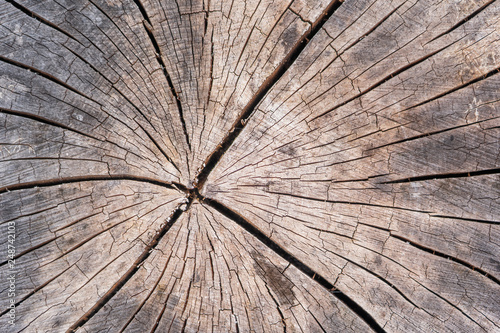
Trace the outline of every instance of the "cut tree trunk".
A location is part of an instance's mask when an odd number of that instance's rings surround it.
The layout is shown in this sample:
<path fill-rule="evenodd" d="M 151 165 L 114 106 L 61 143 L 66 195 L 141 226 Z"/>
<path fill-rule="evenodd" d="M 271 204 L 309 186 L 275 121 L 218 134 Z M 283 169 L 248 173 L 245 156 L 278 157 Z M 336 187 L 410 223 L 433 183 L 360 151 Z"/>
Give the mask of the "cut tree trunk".
<path fill-rule="evenodd" d="M 0 271 L 0 332 L 18 332 L 500 332 L 500 1 L 414 0 L 295 0 L 281 1 L 161 0 L 0 0 Z"/>

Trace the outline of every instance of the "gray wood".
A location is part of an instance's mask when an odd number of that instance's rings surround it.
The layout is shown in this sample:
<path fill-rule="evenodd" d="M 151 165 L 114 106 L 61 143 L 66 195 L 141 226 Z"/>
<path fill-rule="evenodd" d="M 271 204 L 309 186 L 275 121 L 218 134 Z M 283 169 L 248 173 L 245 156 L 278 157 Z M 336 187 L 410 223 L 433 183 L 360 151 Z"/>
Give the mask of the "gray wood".
<path fill-rule="evenodd" d="M 500 17 L 499 1 L 363 0 L 312 1 L 132 0 L 41 1 L 3 0 L 0 9 L 0 331 L 11 332 L 494 332 L 500 329 Z"/>

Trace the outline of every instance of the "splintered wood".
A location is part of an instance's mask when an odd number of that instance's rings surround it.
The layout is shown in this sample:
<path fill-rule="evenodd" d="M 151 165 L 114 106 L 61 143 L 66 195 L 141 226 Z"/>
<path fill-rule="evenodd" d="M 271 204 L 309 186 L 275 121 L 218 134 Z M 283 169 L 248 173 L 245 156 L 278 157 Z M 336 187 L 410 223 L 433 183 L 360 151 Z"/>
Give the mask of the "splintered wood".
<path fill-rule="evenodd" d="M 500 332 L 500 2 L 492 0 L 458 1 L 407 0 L 257 1 L 191 0 L 96 0 L 64 1 L 4 0 L 0 5 L 0 332 Z"/>

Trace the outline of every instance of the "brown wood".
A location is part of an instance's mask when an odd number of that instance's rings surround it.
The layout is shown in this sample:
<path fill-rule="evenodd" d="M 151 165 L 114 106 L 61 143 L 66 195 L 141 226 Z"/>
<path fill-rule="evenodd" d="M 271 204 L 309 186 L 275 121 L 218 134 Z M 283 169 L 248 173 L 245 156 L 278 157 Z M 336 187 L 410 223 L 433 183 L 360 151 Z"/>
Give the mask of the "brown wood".
<path fill-rule="evenodd" d="M 499 1 L 366 0 L 224 1 L 215 0 L 177 1 L 137 0 L 39 1 L 5 0 L 0 3 L 0 232 L 0 332 L 497 332 L 500 328 L 500 7 Z"/>

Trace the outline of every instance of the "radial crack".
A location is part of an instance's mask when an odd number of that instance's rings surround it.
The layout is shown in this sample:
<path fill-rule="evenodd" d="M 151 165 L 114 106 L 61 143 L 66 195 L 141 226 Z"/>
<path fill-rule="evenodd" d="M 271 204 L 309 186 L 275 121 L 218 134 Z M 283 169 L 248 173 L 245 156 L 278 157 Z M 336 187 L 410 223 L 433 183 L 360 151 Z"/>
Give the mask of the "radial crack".
<path fill-rule="evenodd" d="M 455 30 L 464 24 L 472 19 L 481 12 L 494 2 L 497 0 L 490 0 L 490 1 L 486 3 L 475 11 L 466 17 L 461 20 L 453 26 L 444 32 L 435 37 L 425 44 L 423 45 L 425 45 L 432 42 L 449 33 Z"/>
<path fill-rule="evenodd" d="M 491 280 L 496 283 L 500 285 L 500 280 L 494 276 L 491 275 L 487 272 L 480 268 L 473 265 L 469 263 L 464 260 L 446 254 L 424 246 L 416 243 L 406 238 L 401 236 L 395 235 L 391 233 L 391 237 L 395 238 L 404 242 L 425 252 L 430 253 L 439 257 L 447 259 L 457 263 L 466 267 L 473 271 L 475 271 Z"/>
<path fill-rule="evenodd" d="M 500 168 L 496 168 L 494 169 L 488 169 L 484 170 L 474 171 L 455 173 L 451 173 L 435 174 L 418 176 L 382 182 L 379 184 L 390 184 L 405 183 L 423 181 L 440 179 L 457 178 L 462 178 L 495 174 L 500 174 Z"/>
<path fill-rule="evenodd" d="M 66 47 L 66 49 L 77 57 L 85 63 L 97 73 L 101 74 L 101 75 L 115 90 L 117 92 L 135 109 L 139 112 L 139 113 L 154 130 L 157 131 L 150 118 L 145 115 L 138 106 L 133 103 L 121 90 L 119 90 L 111 80 L 103 74 L 98 71 L 93 65 L 80 55 L 74 51 Z M 160 151 L 171 164 L 180 172 L 176 165 L 173 161 L 160 146 L 156 140 L 152 136 L 139 122 L 135 120 L 136 124 L 143 130 L 153 143 Z"/>
<path fill-rule="evenodd" d="M 445 92 L 444 92 L 424 101 L 405 109 L 398 112 L 396 113 L 398 114 L 409 110 L 418 107 L 432 102 L 452 93 L 467 87 L 473 84 L 486 79 L 498 73 L 500 73 L 500 67 L 499 67 L 492 70 L 487 73 L 469 81 L 458 86 Z"/>
<path fill-rule="evenodd" d="M 116 175 L 94 175 L 70 177 L 58 178 L 45 180 L 41 180 L 23 183 L 14 184 L 2 187 L 0 187 L 0 194 L 7 192 L 40 187 L 44 187 L 60 185 L 71 183 L 105 180 L 127 180 L 144 182 L 168 188 L 175 189 L 185 192 L 185 187 L 181 184 L 163 181 L 152 178 L 129 175 L 123 175 L 120 174 Z"/>
<path fill-rule="evenodd" d="M 393 78 L 406 71 L 416 66 L 430 58 L 446 49 L 456 43 L 458 40 L 454 42 L 439 49 L 404 66 L 398 69 L 366 89 L 358 94 L 336 105 L 311 119 L 309 122 L 315 121 L 320 118 L 345 105 L 359 98 L 380 86 Z"/>
<path fill-rule="evenodd" d="M 411 141 L 430 136 L 435 135 L 454 130 L 461 128 L 479 124 L 485 122 L 495 119 L 499 118 L 497 117 L 493 118 L 492 118 L 474 122 L 456 126 L 439 130 L 424 133 L 403 139 L 392 142 L 371 148 L 365 150 L 368 151 L 379 149 L 388 146 L 394 145 Z"/>
<path fill-rule="evenodd" d="M 280 316 L 283 327 L 283 332 L 285 333 L 287 332 L 286 327 L 286 322 L 282 311 L 281 311 L 279 302 L 276 299 L 272 293 L 269 287 L 266 282 L 265 286 L 269 294 L 274 302 L 276 306 L 276 308 Z"/>
<path fill-rule="evenodd" d="M 83 93 L 79 91 L 75 88 L 64 82 L 56 77 L 49 74 L 41 70 L 36 68 L 14 60 L 5 57 L 0 55 L 0 61 L 4 62 L 17 67 L 22 68 L 37 74 L 52 82 L 61 86 L 81 96 L 96 103 L 97 104 L 102 106 L 101 104 L 92 98 Z"/>
<path fill-rule="evenodd" d="M 162 58 L 162 54 L 157 41 L 153 33 L 152 23 L 145 9 L 140 0 L 134 0 L 142 15 L 144 19 L 143 25 L 152 44 L 155 50 L 155 56 L 163 72 L 168 84 L 172 94 L 176 103 L 183 129 L 187 144 L 191 151 L 191 146 L 189 138 L 183 113 L 183 110 L 179 95 L 173 84 L 171 77 L 168 73 L 164 62 Z"/>
<path fill-rule="evenodd" d="M 328 6 L 321 15 L 298 40 L 271 75 L 263 82 L 258 90 L 244 108 L 233 124 L 231 129 L 218 146 L 209 156 L 204 163 L 205 167 L 200 171 L 197 177 L 198 181 L 196 185 L 198 189 L 202 188 L 208 176 L 225 153 L 243 130 L 256 107 L 270 90 L 279 80 L 295 61 L 309 43 L 312 38 L 317 34 L 326 22 L 341 5 L 343 0 L 334 0 Z"/>
<path fill-rule="evenodd" d="M 375 332 L 385 332 L 382 328 L 369 313 L 352 299 L 341 291 L 337 289 L 323 277 L 284 249 L 268 237 L 265 234 L 239 214 L 215 200 L 198 195 L 198 199 L 202 202 L 213 208 L 226 217 L 236 223 L 263 243 L 270 249 L 308 276 L 327 290 L 334 296 L 344 303 L 348 307 L 371 327 Z"/>
<path fill-rule="evenodd" d="M 6 0 L 6 1 L 25 14 L 50 27 L 56 30 L 70 38 L 80 43 L 79 41 L 67 32 L 62 29 L 53 23 L 45 19 L 44 18 L 18 3 L 12 0 Z"/>
<path fill-rule="evenodd" d="M 146 247 L 142 253 L 131 266 L 127 272 L 97 301 L 95 305 L 91 308 L 66 331 L 67 333 L 76 332 L 78 328 L 82 326 L 87 322 L 102 308 L 106 305 L 109 301 L 135 274 L 139 269 L 144 261 L 148 258 L 152 251 L 157 246 L 159 242 L 181 215 L 184 211 L 179 205 L 167 220 L 161 229 L 157 233 L 153 239 Z M 192 198 L 189 198 L 188 205 L 188 209 L 192 202 Z"/>
<path fill-rule="evenodd" d="M 72 128 L 63 124 L 41 116 L 34 114 L 22 111 L 8 109 L 0 107 L 0 113 L 7 114 L 30 119 L 35 121 L 53 126 L 58 127 L 64 130 L 68 130 L 86 137 L 99 141 L 100 139 L 92 135 Z"/>

